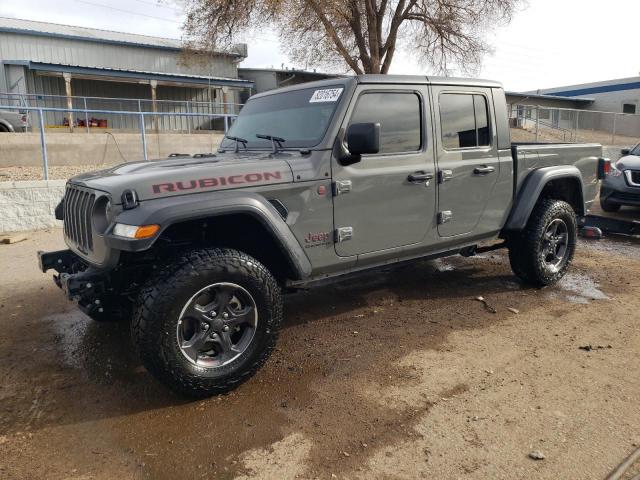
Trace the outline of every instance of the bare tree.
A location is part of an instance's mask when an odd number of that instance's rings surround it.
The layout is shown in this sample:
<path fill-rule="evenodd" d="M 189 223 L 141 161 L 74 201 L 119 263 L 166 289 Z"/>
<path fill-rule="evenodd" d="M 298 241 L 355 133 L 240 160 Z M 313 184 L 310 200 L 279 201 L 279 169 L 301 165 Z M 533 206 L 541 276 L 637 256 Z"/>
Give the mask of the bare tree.
<path fill-rule="evenodd" d="M 293 60 L 304 65 L 345 65 L 355 73 L 388 73 L 395 54 L 400 45 L 437 71 L 447 73 L 452 65 L 464 72 L 473 72 L 490 48 L 485 37 L 490 28 L 508 22 L 521 0 L 185 0 L 187 15 L 184 27 L 186 43 L 192 48 L 230 48 L 238 39 L 248 35 L 260 38 L 260 32 L 270 29 L 279 30 L 282 46 Z"/>

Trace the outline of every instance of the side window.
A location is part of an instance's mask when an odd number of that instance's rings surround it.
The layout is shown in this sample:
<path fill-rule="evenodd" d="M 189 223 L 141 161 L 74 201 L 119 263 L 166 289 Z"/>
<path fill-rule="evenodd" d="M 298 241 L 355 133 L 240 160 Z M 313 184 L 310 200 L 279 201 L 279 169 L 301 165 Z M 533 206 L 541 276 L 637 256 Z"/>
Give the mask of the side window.
<path fill-rule="evenodd" d="M 442 143 L 445 149 L 470 148 L 491 145 L 491 134 L 488 109 L 486 98 L 482 95 L 458 94 L 440 94 L 439 101 Z"/>
<path fill-rule="evenodd" d="M 623 106 L 623 113 L 630 114 L 635 114 L 636 112 L 636 105 L 634 104 L 624 103 Z"/>
<path fill-rule="evenodd" d="M 474 95 L 474 105 L 477 134 L 477 146 L 486 146 L 490 145 L 490 138 L 489 117 L 486 97 L 479 95 Z"/>
<path fill-rule="evenodd" d="M 390 153 L 411 152 L 420 150 L 422 144 L 421 135 L 421 105 L 419 96 L 414 93 L 396 93 L 377 92 L 373 93 L 365 93 L 359 98 L 349 123 L 380 123 L 380 153 Z"/>

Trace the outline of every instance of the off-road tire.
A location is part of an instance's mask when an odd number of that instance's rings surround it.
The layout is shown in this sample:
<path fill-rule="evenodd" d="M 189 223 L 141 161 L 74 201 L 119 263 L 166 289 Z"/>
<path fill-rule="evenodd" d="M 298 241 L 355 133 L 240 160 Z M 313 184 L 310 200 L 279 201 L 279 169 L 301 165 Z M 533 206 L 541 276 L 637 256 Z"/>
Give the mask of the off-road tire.
<path fill-rule="evenodd" d="M 541 199 L 535 207 L 524 230 L 514 235 L 509 238 L 509 259 L 513 273 L 526 283 L 541 287 L 553 284 L 562 278 L 569 267 L 575 251 L 577 236 L 577 228 L 576 215 L 573 209 L 567 202 L 553 199 Z M 557 270 L 551 269 L 544 260 L 542 251 L 544 242 L 543 237 L 549 225 L 556 219 L 562 220 L 567 228 L 567 243 L 566 252 Z"/>
<path fill-rule="evenodd" d="M 283 314 L 281 291 L 277 281 L 265 266 L 245 253 L 230 249 L 209 248 L 187 252 L 153 276 L 141 290 L 131 325 L 132 337 L 143 364 L 152 375 L 178 393 L 193 398 L 201 398 L 226 392 L 236 387 L 251 377 L 265 362 L 275 345 Z M 193 295 L 201 289 L 217 282 L 232 282 L 246 289 L 254 299 L 258 318 L 257 327 L 250 343 L 239 357 L 228 364 L 212 368 L 205 368 L 188 361 L 180 347 L 176 332 L 181 310 Z"/>
<path fill-rule="evenodd" d="M 603 211 L 611 213 L 617 212 L 620 210 L 621 206 L 620 204 L 613 203 L 608 201 L 602 197 L 600 197 L 600 205 Z"/>

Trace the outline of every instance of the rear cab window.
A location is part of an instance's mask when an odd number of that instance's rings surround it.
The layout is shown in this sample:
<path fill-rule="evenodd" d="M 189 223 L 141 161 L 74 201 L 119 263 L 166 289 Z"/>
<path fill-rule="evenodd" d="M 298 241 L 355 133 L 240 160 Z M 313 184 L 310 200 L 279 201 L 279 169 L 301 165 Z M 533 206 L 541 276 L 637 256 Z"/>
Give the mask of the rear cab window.
<path fill-rule="evenodd" d="M 441 137 L 443 147 L 447 150 L 487 147 L 491 145 L 491 135 L 487 99 L 483 94 L 452 93 L 440 93 L 439 98 Z"/>

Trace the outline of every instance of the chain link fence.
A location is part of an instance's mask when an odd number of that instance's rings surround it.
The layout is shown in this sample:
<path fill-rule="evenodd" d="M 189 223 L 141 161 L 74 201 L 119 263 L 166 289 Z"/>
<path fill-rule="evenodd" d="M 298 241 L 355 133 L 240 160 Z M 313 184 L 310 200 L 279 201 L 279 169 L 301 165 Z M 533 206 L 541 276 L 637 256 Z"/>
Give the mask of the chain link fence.
<path fill-rule="evenodd" d="M 511 130 L 511 137 L 513 142 L 566 143 L 599 143 L 605 146 L 629 146 L 634 145 L 640 141 L 640 115 L 585 110 L 581 110 L 512 104 L 509 108 L 509 119 Z"/>

